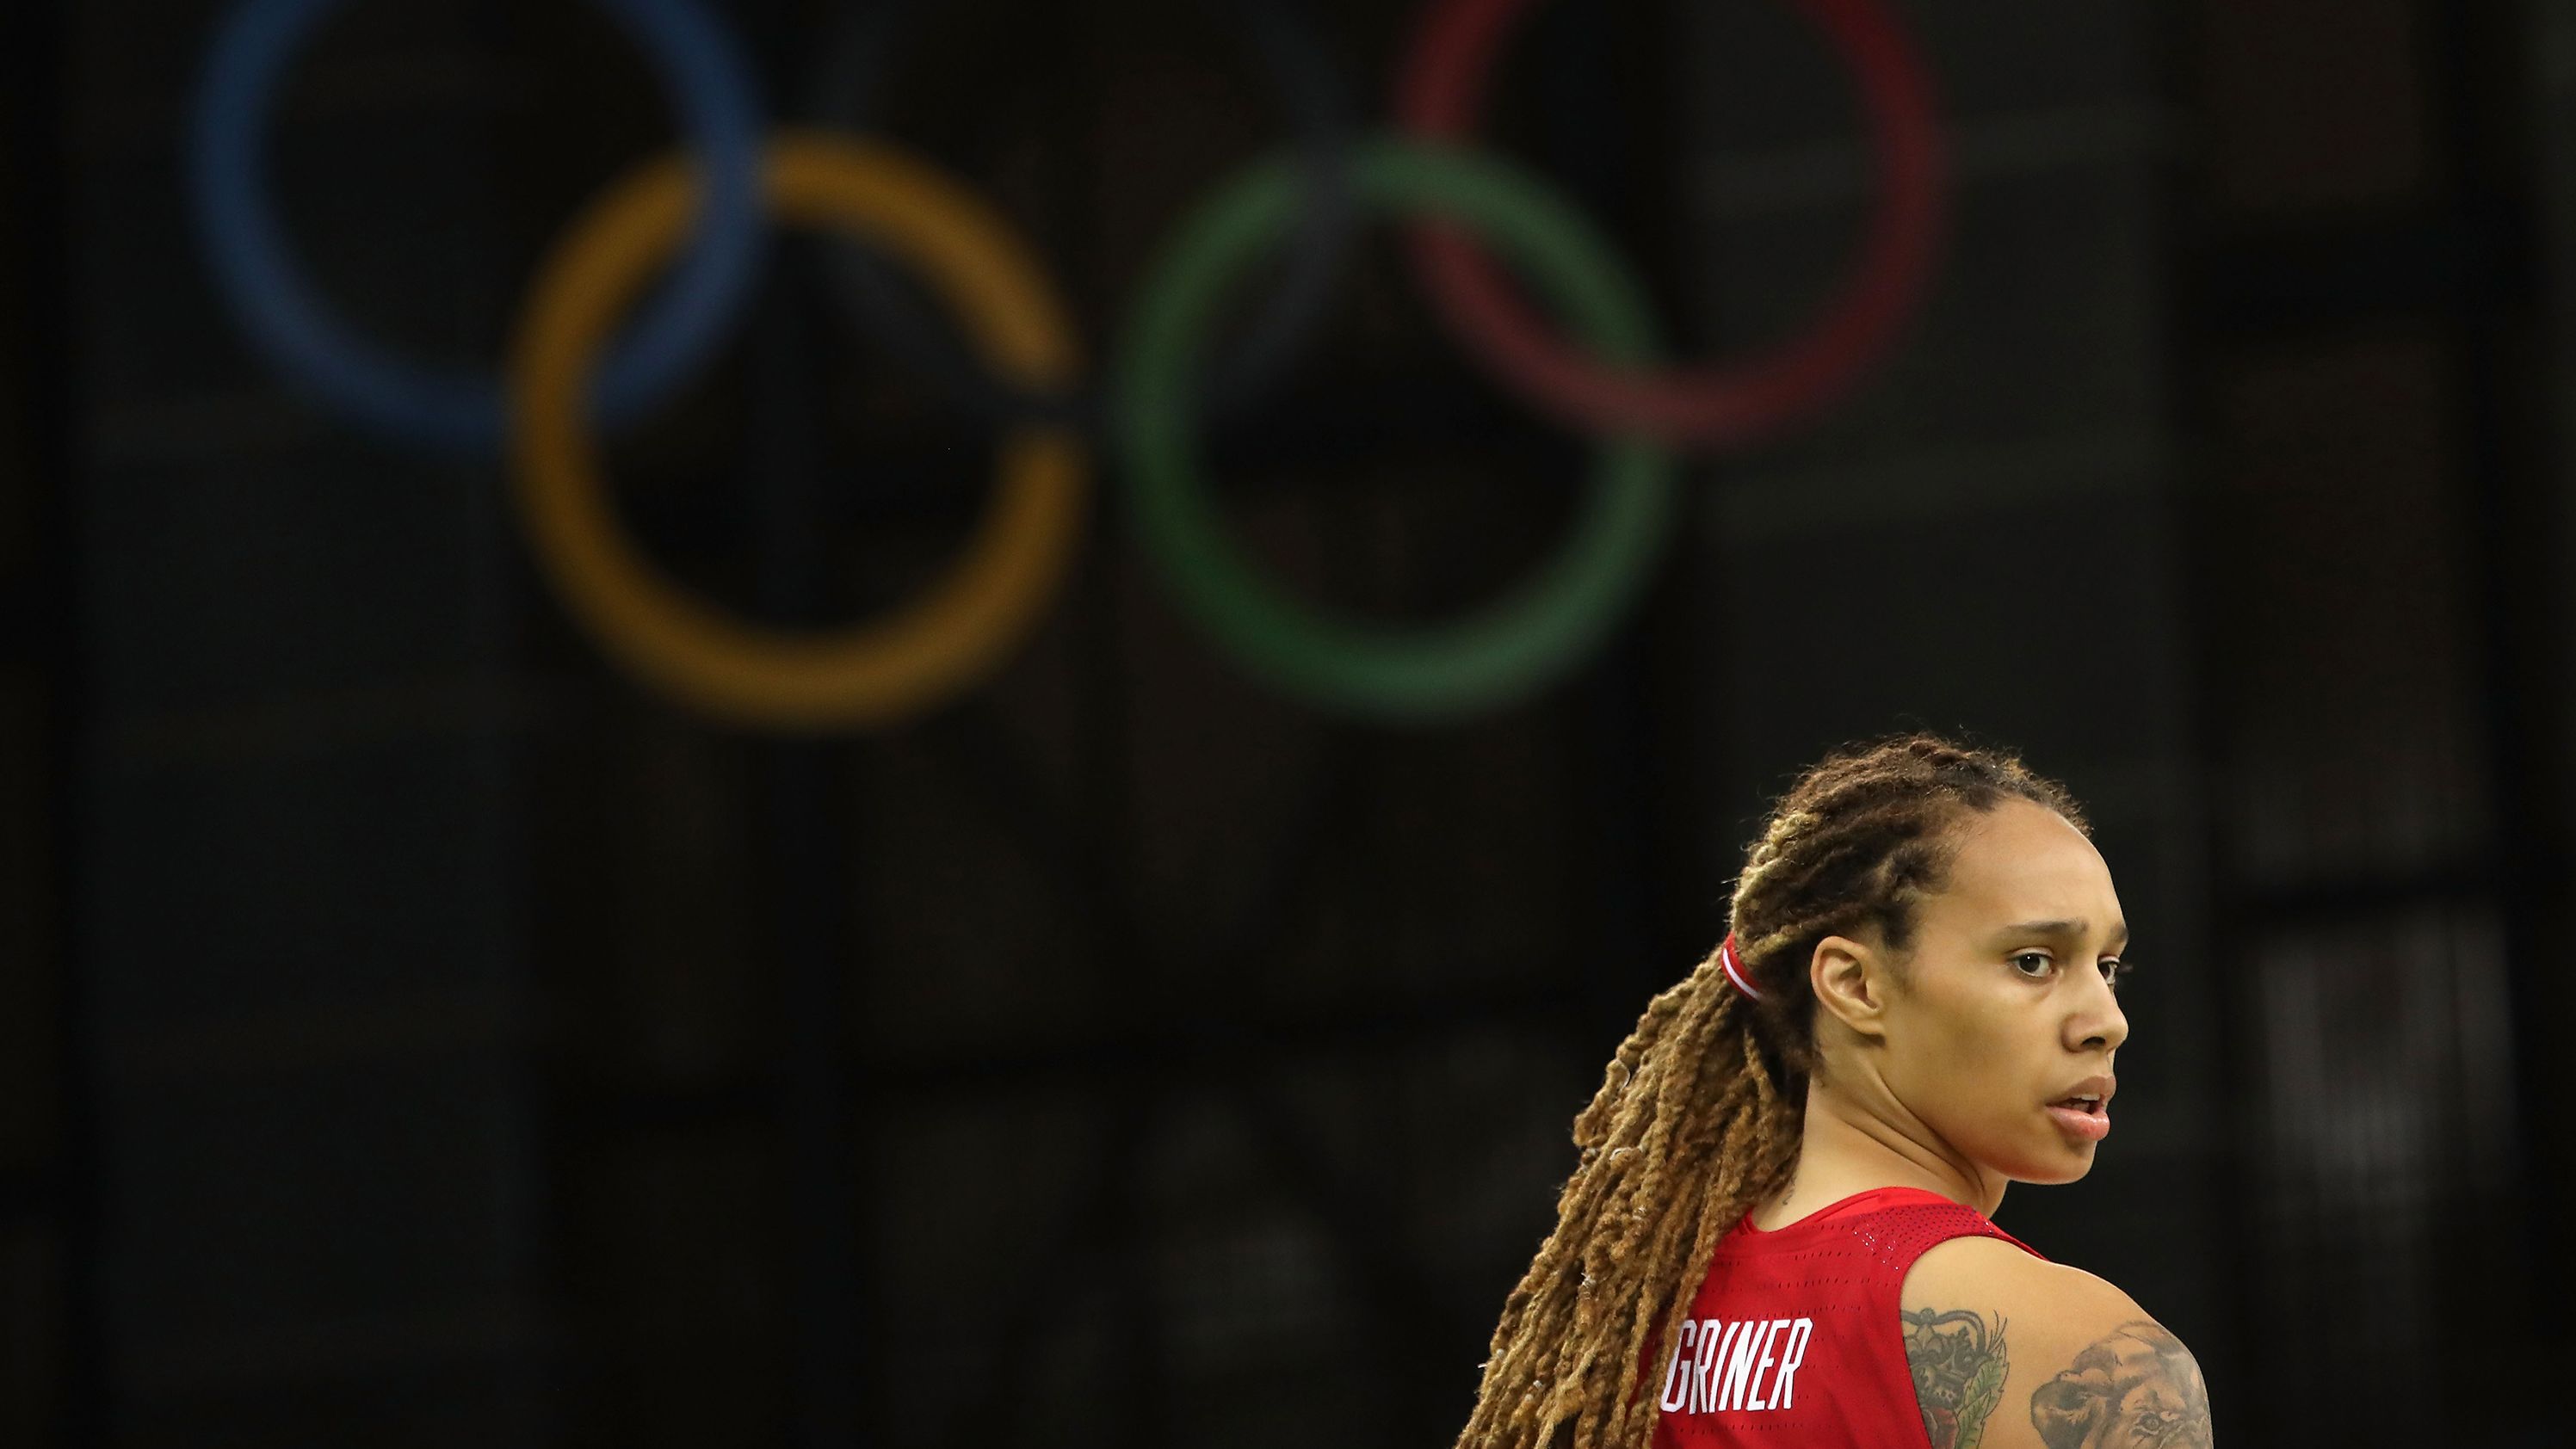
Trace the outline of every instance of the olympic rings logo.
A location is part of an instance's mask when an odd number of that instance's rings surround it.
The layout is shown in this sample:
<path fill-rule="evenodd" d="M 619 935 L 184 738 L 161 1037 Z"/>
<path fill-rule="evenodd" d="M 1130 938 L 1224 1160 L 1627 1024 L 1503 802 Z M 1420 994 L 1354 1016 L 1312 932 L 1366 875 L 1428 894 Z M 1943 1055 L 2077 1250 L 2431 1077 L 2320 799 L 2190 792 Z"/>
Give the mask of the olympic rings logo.
<path fill-rule="evenodd" d="M 1360 136 L 1322 52 L 1280 0 L 1219 0 L 1281 92 L 1298 144 L 1222 183 L 1177 224 L 1131 304 L 1096 401 L 1080 394 L 1081 348 L 1044 267 L 995 212 L 927 162 L 867 133 L 873 81 L 919 0 L 886 0 L 851 10 L 817 82 L 819 129 L 766 130 L 748 62 L 699 0 L 593 0 L 642 47 L 675 100 L 686 149 L 634 171 L 574 219 L 532 281 L 500 378 L 442 377 L 373 347 L 338 320 L 301 275 L 270 204 L 260 152 L 269 103 L 298 47 L 339 0 L 243 0 L 215 37 L 193 108 L 188 149 L 192 207 L 219 288 L 250 343 L 297 388 L 380 436 L 508 460 L 531 549 L 562 602 L 611 657 L 652 688 L 744 727 L 807 732 L 886 724 L 933 708 L 999 669 L 1047 605 L 1081 542 L 1095 439 L 1116 456 L 1139 543 L 1194 624 L 1252 676 L 1317 705 L 1385 721 L 1442 721 L 1510 702 L 1564 675 L 1616 627 L 1649 575 L 1675 511 L 1674 449 L 1734 446 L 1801 423 L 1844 395 L 1891 349 L 1927 287 L 1943 222 L 1943 148 L 1928 74 L 1880 0 L 1794 0 L 1859 83 L 1881 185 L 1873 225 L 1843 288 L 1805 335 L 1761 357 L 1678 369 L 1659 363 L 1642 289 L 1596 230 L 1548 186 L 1474 143 L 1487 77 L 1533 0 L 1430 0 L 1400 71 L 1393 132 Z M 994 498 L 944 579 L 891 616 L 815 634 L 759 626 L 687 593 L 657 571 L 619 528 L 600 479 L 594 430 L 630 421 L 705 363 L 747 302 L 771 220 L 835 232 L 871 250 L 841 264 L 833 288 L 880 338 L 1004 427 Z M 1232 541 L 1198 474 L 1197 412 L 1249 405 L 1321 310 L 1360 212 L 1403 217 L 1415 272 L 1468 356 L 1528 403 L 1601 439 L 1589 500 L 1556 555 L 1506 598 L 1439 626 L 1396 630 L 1311 609 L 1263 579 Z M 1288 271 L 1236 352 L 1208 360 L 1202 341 L 1234 277 L 1286 246 Z M 960 325 L 965 353 L 885 283 L 884 260 L 916 268 Z M 667 270 L 659 296 L 621 332 L 630 304 Z M 1514 274 L 1541 293 L 1548 315 L 1523 300 Z"/>

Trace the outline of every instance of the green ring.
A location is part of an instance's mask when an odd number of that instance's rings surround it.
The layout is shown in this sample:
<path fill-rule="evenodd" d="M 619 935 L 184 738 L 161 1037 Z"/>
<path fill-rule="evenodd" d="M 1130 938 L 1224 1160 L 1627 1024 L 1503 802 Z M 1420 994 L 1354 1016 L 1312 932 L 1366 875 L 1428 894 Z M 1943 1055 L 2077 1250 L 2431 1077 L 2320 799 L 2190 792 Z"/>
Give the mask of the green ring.
<path fill-rule="evenodd" d="M 1567 542 L 1534 577 L 1455 622 L 1422 628 L 1390 628 L 1314 610 L 1261 578 L 1232 538 L 1198 475 L 1190 410 L 1200 369 L 1196 348 L 1232 278 L 1287 232 L 1304 186 L 1303 158 L 1289 154 L 1257 164 L 1222 186 L 1186 220 L 1142 287 L 1116 365 L 1115 421 L 1142 546 L 1167 578 L 1184 610 L 1245 668 L 1272 686 L 1315 703 L 1382 719 L 1424 722 L 1502 706 L 1554 680 L 1601 642 L 1640 592 L 1672 518 L 1674 494 L 1673 456 L 1637 433 L 1607 440 L 1594 468 L 1590 500 Z M 1379 139 L 1353 148 L 1347 178 L 1356 198 L 1372 208 L 1461 222 L 1485 234 L 1608 359 L 1643 364 L 1653 359 L 1648 307 L 1614 252 L 1572 207 L 1536 180 L 1485 155 Z"/>

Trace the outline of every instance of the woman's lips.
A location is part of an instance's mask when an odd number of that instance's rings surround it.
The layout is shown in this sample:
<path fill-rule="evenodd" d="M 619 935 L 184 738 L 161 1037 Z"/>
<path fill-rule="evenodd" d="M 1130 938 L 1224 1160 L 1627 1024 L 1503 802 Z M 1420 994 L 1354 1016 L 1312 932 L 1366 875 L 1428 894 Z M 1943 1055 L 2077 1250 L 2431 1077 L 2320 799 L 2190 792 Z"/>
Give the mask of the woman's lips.
<path fill-rule="evenodd" d="M 2084 1140 L 2098 1142 L 2107 1136 L 2109 1125 L 2106 1109 L 2098 1108 L 2090 1112 L 2064 1105 L 2052 1104 L 2046 1108 L 2062 1131 Z"/>

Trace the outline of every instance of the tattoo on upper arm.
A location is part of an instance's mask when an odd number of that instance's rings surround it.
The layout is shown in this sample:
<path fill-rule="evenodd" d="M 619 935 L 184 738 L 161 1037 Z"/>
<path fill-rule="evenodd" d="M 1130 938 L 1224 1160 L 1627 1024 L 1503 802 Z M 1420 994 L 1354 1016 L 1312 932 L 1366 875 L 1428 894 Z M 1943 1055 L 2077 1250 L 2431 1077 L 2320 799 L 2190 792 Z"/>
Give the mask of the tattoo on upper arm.
<path fill-rule="evenodd" d="M 2003 1319 L 1998 1315 L 1989 1320 L 1970 1310 L 1900 1310 L 1909 1367 L 1926 1432 L 1933 1449 L 1973 1449 L 1981 1442 L 1984 1426 L 2000 1399 L 2007 1370 Z"/>
<path fill-rule="evenodd" d="M 2047 1449 L 2211 1449 L 2212 1430 L 2205 1388 L 2194 1358 L 2176 1337 L 2152 1321 L 2140 1320 L 2126 1324 L 2081 1352 L 2071 1366 L 2034 1392 L 2030 1409 L 2032 1422 Z"/>

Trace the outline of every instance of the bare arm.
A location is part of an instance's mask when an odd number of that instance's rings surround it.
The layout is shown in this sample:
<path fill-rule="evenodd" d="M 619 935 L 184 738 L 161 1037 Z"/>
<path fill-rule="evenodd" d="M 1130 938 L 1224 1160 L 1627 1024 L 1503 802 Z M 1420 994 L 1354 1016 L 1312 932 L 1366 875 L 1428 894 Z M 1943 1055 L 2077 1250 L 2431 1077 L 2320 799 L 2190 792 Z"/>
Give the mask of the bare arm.
<path fill-rule="evenodd" d="M 1901 1312 L 1909 1369 L 1932 1449 L 1973 1449 L 1981 1443 L 1985 1426 L 2000 1400 L 2009 1365 L 2004 1319 L 1998 1314 L 1981 1314 L 1972 1310 L 1925 1308 Z"/>
<path fill-rule="evenodd" d="M 2211 1408 L 2199 1368 L 2185 1345 L 2117 1289 L 2093 1276 L 2039 1261 L 1989 1239 L 1937 1247 L 1908 1278 L 1900 1324 L 1919 1408 L 1932 1449 L 2213 1449 Z"/>
<path fill-rule="evenodd" d="M 2046 1449 L 2089 1449 L 2112 1445 L 2178 1449 L 2212 1449 L 2212 1428 L 2207 1395 L 2197 1363 L 2179 1339 L 2154 1321 L 2139 1317 L 2087 1346 L 2057 1373 L 2032 1391 L 2029 1403 L 2030 1422 Z"/>

